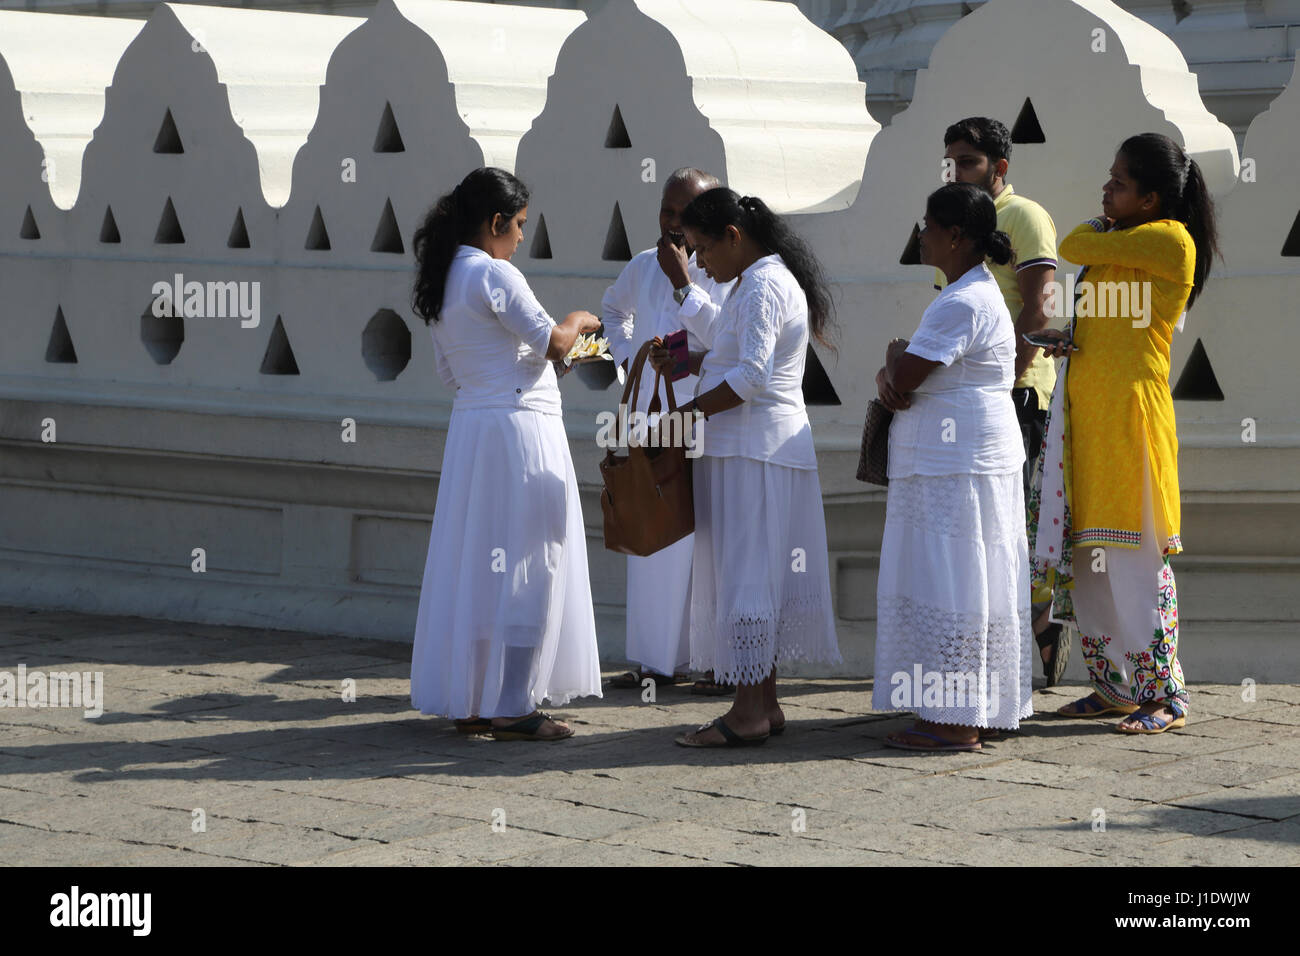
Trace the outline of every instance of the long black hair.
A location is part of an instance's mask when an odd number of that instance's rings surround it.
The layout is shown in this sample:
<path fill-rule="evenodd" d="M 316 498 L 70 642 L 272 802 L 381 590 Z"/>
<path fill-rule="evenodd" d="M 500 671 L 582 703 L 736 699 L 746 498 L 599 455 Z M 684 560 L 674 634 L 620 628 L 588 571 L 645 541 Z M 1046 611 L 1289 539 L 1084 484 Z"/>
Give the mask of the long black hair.
<path fill-rule="evenodd" d="M 813 337 L 833 352 L 837 351 L 826 333 L 834 326 L 833 307 L 821 265 L 805 241 L 792 231 L 784 219 L 775 213 L 758 197 L 740 195 L 727 187 L 717 187 L 703 192 L 688 204 L 681 214 L 682 223 L 712 238 L 721 238 L 727 226 L 735 226 L 753 239 L 769 254 L 779 254 L 805 294 L 807 302 L 810 329 Z"/>
<path fill-rule="evenodd" d="M 428 323 L 439 319 L 448 271 L 458 246 L 475 236 L 485 221 L 491 221 L 498 212 L 507 222 L 528 204 L 530 194 L 526 186 L 509 172 L 495 167 L 483 167 L 470 172 L 454 190 L 440 197 L 426 215 L 423 223 L 415 233 L 413 243 L 417 266 L 412 300 L 414 311 Z"/>
<path fill-rule="evenodd" d="M 1196 255 L 1192 288 L 1186 306 L 1190 308 L 1204 287 L 1215 255 L 1222 257 L 1219 247 L 1215 206 L 1199 166 L 1175 141 L 1164 135 L 1156 133 L 1143 133 L 1126 139 L 1117 150 L 1125 160 L 1130 178 L 1134 180 L 1139 195 L 1154 192 L 1159 196 L 1162 216 L 1184 223 L 1194 242 Z"/>
<path fill-rule="evenodd" d="M 931 220 L 945 228 L 958 227 L 964 236 L 972 240 L 977 251 L 1001 266 L 1011 261 L 1012 250 L 1008 234 L 997 229 L 997 214 L 995 205 L 986 191 L 970 183 L 948 183 L 936 190 L 927 198 L 926 213 Z"/>

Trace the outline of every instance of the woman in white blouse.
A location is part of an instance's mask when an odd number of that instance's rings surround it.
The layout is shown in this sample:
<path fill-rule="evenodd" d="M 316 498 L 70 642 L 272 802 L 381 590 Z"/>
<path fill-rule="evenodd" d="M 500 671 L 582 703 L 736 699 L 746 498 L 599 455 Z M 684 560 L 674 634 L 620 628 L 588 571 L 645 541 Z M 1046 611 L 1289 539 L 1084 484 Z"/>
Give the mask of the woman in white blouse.
<path fill-rule="evenodd" d="M 1032 713 L 1032 670 L 1028 562 L 1021 469 L 1025 455 L 1011 395 L 1016 351 L 1014 324 L 984 258 L 1003 264 L 1012 257 L 1008 236 L 998 230 L 992 199 L 975 185 L 952 183 L 929 196 L 920 244 L 921 261 L 943 270 L 949 284 L 926 309 L 912 340 L 894 340 L 876 380 L 881 400 L 896 412 L 889 434 L 887 507 L 879 570 L 873 709 L 913 711 L 919 718 L 910 729 L 887 735 L 886 745 L 915 750 L 978 750 L 995 728 L 1014 729 Z"/>
<path fill-rule="evenodd" d="M 708 349 L 691 357 L 700 377 L 695 398 L 682 409 L 689 415 L 699 410 L 701 452 L 693 468 L 696 531 L 692 578 L 691 665 L 737 687 L 734 705 L 725 715 L 676 740 L 685 747 L 717 747 L 759 744 L 786 728 L 776 692 L 776 666 L 783 661 L 839 662 L 831 599 L 824 513 L 811 429 L 801 392 L 809 332 L 825 344 L 831 305 L 819 265 L 807 246 L 760 200 L 717 187 L 699 195 L 682 213 L 683 230 L 699 264 L 716 283 L 736 282 L 720 311 L 709 307 L 707 295 L 693 287 L 686 297 L 678 318 Z M 668 368 L 667 351 L 656 348 L 653 359 L 657 368 Z"/>
<path fill-rule="evenodd" d="M 543 699 L 560 706 L 575 696 L 600 695 L 600 673 L 582 513 L 561 410 L 561 398 L 552 361 L 567 355 L 578 335 L 598 330 L 600 322 L 591 312 L 573 312 L 558 325 L 538 303 L 521 273 L 509 262 L 523 236 L 529 193 L 511 173 L 491 167 L 475 170 L 434 206 L 413 239 L 418 266 L 412 305 L 431 330 L 438 374 L 454 393 L 418 611 L 411 672 L 411 704 L 422 712 L 455 718 L 461 732 L 490 732 L 499 739 L 558 740 L 573 735 L 569 726 L 536 709 Z"/>

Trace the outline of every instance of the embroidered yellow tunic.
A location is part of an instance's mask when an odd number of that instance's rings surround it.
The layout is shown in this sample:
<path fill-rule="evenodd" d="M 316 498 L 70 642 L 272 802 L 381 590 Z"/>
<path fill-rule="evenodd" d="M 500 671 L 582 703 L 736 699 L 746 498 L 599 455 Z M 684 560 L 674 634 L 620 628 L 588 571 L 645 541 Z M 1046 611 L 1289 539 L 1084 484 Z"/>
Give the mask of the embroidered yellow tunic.
<path fill-rule="evenodd" d="M 1169 379 L 1171 337 L 1192 288 L 1195 260 L 1195 244 L 1183 223 L 1167 219 L 1102 233 L 1086 222 L 1072 231 L 1059 245 L 1062 258 L 1089 267 L 1079 286 L 1074 335 L 1079 350 L 1070 356 L 1067 384 L 1071 454 L 1069 501 L 1076 544 L 1095 543 L 1126 548 L 1140 548 L 1143 500 L 1144 458 L 1150 463 L 1153 508 L 1158 536 L 1169 552 L 1179 552 L 1180 503 L 1177 463 L 1178 443 Z"/>

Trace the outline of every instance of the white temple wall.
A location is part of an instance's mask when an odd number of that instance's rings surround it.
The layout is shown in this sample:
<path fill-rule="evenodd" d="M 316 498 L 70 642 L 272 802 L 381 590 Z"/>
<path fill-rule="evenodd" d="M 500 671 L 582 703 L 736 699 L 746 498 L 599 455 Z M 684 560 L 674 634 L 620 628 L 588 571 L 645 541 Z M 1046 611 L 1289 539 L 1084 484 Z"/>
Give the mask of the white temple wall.
<path fill-rule="evenodd" d="M 434 199 L 483 161 L 510 166 L 533 188 L 528 235 L 515 260 L 553 316 L 597 304 L 629 254 L 654 243 L 661 182 L 678 165 L 699 165 L 792 215 L 832 277 L 841 327 L 839 358 L 817 349 L 841 405 L 812 405 L 845 674 L 870 672 L 883 492 L 854 480 L 863 410 L 887 339 L 912 332 L 932 294 L 929 269 L 897 262 L 928 193 L 938 186 L 944 127 L 967 114 L 995 115 L 1012 125 L 1029 97 L 1046 141 L 1016 143 L 1010 180 L 1052 212 L 1061 235 L 1096 211 L 1106 169 L 1125 134 L 1155 129 L 1182 141 L 1204 166 L 1220 200 L 1226 258 L 1173 349 L 1176 384 L 1199 338 L 1224 400 L 1178 400 L 1186 554 L 1177 560 L 1191 676 L 1223 679 L 1280 658 L 1300 677 L 1293 634 L 1300 611 L 1297 472 L 1300 424 L 1290 370 L 1300 257 L 1280 254 L 1300 210 L 1293 131 L 1300 127 L 1300 86 L 1294 83 L 1251 128 L 1243 155 L 1256 180 L 1239 182 L 1234 136 L 1205 111 L 1185 62 L 1169 40 L 1105 0 L 991 0 L 941 38 L 910 107 L 881 132 L 869 117 L 851 56 L 789 5 L 750 0 L 614 0 L 588 20 L 581 13 L 433 0 L 383 0 L 365 20 L 162 5 L 143 27 L 96 18 L 113 68 L 33 70 L 0 39 L 0 215 L 0 597 L 7 603 L 410 639 L 451 398 L 435 375 L 430 335 L 410 309 L 413 231 Z M 595 414 L 617 402 L 617 388 L 593 389 L 576 373 L 561 383 L 584 509 L 603 657 L 622 657 L 625 560 L 602 548 Z M 257 282 L 259 321 L 208 315 L 147 319 L 155 282 Z M 58 64 L 60 16 L 3 12 L 43 21 L 26 28 L 47 63 Z M 41 160 L 53 155 L 76 183 L 47 183 Z M 170 110 L 183 152 L 159 132 Z M 616 203 L 627 246 L 609 240 Z M 551 255 L 533 245 L 544 217 Z M 40 238 L 22 235 L 29 204 Z M 1242 441 L 1243 419 L 1256 421 L 1256 441 Z M 194 548 L 203 548 L 207 571 L 193 571 Z M 1089 46 L 1096 29 L 1108 40 L 1104 53 Z M 110 205 L 119 237 L 104 230 Z"/>

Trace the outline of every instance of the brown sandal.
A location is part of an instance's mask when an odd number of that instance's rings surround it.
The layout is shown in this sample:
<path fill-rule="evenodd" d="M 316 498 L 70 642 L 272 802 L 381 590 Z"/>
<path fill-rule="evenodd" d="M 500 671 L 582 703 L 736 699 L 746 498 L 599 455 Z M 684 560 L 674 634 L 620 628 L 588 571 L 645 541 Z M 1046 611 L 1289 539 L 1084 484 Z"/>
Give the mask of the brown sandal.
<path fill-rule="evenodd" d="M 691 689 L 692 694 L 711 697 L 729 695 L 735 692 L 736 688 L 735 684 L 721 684 L 714 681 L 714 671 L 708 671 L 704 678 L 694 682 Z"/>

